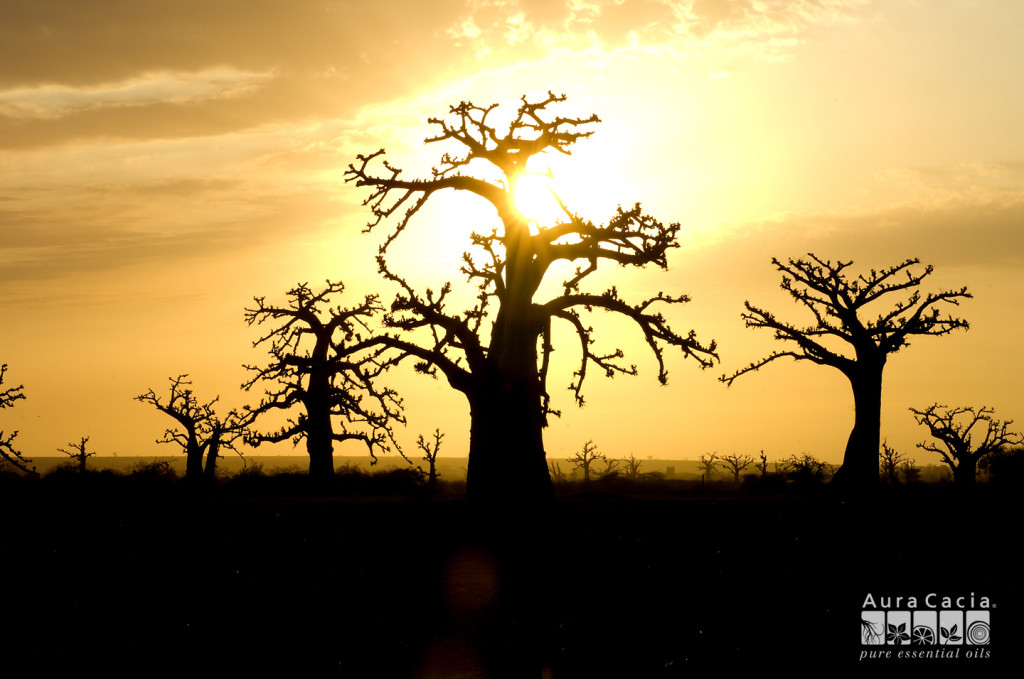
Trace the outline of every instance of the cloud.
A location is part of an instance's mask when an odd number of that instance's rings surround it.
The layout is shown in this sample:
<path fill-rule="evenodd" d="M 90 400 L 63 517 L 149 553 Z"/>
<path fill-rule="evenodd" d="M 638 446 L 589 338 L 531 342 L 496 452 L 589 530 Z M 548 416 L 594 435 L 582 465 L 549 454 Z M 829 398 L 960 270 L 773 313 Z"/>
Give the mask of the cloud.
<path fill-rule="evenodd" d="M 204 100 L 240 97 L 264 86 L 276 76 L 273 71 L 255 72 L 224 66 L 191 73 L 181 72 L 162 72 L 148 73 L 123 81 L 87 87 L 53 84 L 0 90 L 0 115 L 18 119 L 53 119 L 88 110 L 116 107 L 136 107 L 163 103 L 178 104 L 190 104 Z"/>
<path fill-rule="evenodd" d="M 647 50 L 660 49 L 676 55 L 714 47 L 721 47 L 736 55 L 752 54 L 767 60 L 780 60 L 788 58 L 810 30 L 817 26 L 852 20 L 855 10 L 868 0 L 571 0 L 561 3 L 536 0 L 468 0 L 466 12 L 447 30 L 459 46 L 471 48 L 478 59 L 505 54 L 513 47 L 529 43 L 539 50 L 585 49 L 596 43 L 607 51 L 636 45 Z"/>
<path fill-rule="evenodd" d="M 290 121 L 300 125 L 312 120 L 342 117 L 368 103 L 436 86 L 472 57 L 454 45 L 443 29 L 453 23 L 461 4 L 458 0 L 424 3 L 411 0 L 369 4 L 326 0 L 295 0 L 286 4 L 273 0 L 182 0 L 171 3 L 91 3 L 87 9 L 78 0 L 44 0 L 3 5 L 0 35 L 0 148 L 25 150 L 99 139 L 158 139 L 217 135 Z"/>

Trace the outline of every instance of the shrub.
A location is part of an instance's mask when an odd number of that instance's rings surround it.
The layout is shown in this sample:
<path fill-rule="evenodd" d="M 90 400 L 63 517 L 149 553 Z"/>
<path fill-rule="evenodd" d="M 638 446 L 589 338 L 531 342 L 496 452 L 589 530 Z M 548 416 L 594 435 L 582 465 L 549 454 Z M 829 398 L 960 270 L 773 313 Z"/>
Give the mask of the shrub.
<path fill-rule="evenodd" d="M 140 460 L 134 463 L 129 471 L 129 476 L 135 478 L 158 479 L 170 481 L 176 480 L 178 477 L 169 459 L 155 459 L 153 460 Z"/>

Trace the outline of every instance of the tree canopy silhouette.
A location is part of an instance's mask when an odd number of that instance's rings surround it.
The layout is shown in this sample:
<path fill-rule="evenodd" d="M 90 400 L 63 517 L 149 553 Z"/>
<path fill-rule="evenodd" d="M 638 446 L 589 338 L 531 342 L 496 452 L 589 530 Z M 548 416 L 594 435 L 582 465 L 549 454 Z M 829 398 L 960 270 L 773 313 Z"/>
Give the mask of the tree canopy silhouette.
<path fill-rule="evenodd" d="M 310 458 L 309 475 L 320 480 L 334 476 L 333 443 L 353 440 L 363 442 L 375 460 L 374 450 L 388 451 L 395 442 L 391 424 L 405 422 L 400 399 L 392 389 L 375 386 L 386 365 L 378 360 L 379 352 L 351 352 L 348 346 L 359 343 L 368 329 L 367 320 L 382 310 L 376 295 L 367 295 L 361 303 L 349 308 L 332 305 L 332 299 L 345 291 L 342 283 L 328 281 L 323 289 L 316 293 L 304 283 L 288 291 L 286 304 L 279 306 L 268 304 L 263 297 L 256 297 L 254 306 L 244 312 L 249 326 L 273 322 L 273 328 L 254 342 L 254 346 L 267 345 L 270 361 L 264 366 L 245 366 L 254 376 L 242 386 L 248 390 L 258 383 L 271 383 L 261 403 L 248 411 L 255 417 L 275 410 L 288 411 L 300 405 L 305 411 L 274 433 L 254 433 L 248 438 L 252 444 L 293 439 L 296 444 L 304 438 Z"/>
<path fill-rule="evenodd" d="M 854 397 L 855 421 L 845 450 L 843 464 L 834 479 L 852 489 L 863 489 L 878 485 L 882 373 L 889 356 L 908 346 L 911 337 L 925 335 L 938 336 L 969 327 L 968 321 L 941 313 L 941 305 L 959 306 L 960 300 L 973 297 L 966 289 L 922 294 L 919 288 L 934 267 L 918 268 L 919 259 L 908 259 L 896 265 L 864 275 L 854 276 L 848 271 L 853 262 L 832 262 L 808 253 L 807 259 L 790 259 L 785 263 L 773 258 L 772 263 L 783 275 L 781 288 L 813 315 L 813 324 L 801 326 L 778 319 L 773 313 L 745 302 L 746 312 L 741 316 L 748 327 L 769 329 L 774 332 L 774 338 L 792 348 L 774 352 L 721 380 L 729 386 L 739 377 L 786 357 L 832 367 L 842 372 L 851 383 Z M 872 317 L 869 308 L 884 298 L 892 303 Z"/>
<path fill-rule="evenodd" d="M 35 471 L 35 467 L 30 467 L 31 461 L 25 458 L 22 453 L 13 447 L 13 440 L 19 435 L 17 430 L 7 434 L 0 429 L 0 456 L 10 464 L 24 472 L 31 473 Z M 25 398 L 23 385 L 19 385 L 0 391 L 0 409 L 11 408 L 17 401 Z M 8 368 L 7 364 L 1 364 L 0 369 L 0 385 L 2 385 Z"/>
<path fill-rule="evenodd" d="M 688 296 L 659 294 L 636 303 L 626 302 L 615 287 L 597 293 L 582 289 L 589 276 L 605 265 L 667 268 L 667 253 L 677 246 L 678 224 L 665 224 L 642 212 L 640 205 L 617 210 L 605 224 L 592 224 L 562 204 L 562 214 L 554 224 L 534 224 L 515 207 L 512 190 L 526 173 L 530 158 L 544 152 L 570 154 L 574 143 L 590 136 L 599 118 L 560 117 L 548 111 L 566 97 L 550 94 L 535 102 L 524 96 L 513 120 L 500 130 L 488 120 L 497 105 L 481 107 L 466 101 L 450 108 L 450 119 L 429 118 L 435 132 L 424 143 L 448 142 L 460 148 L 458 153 L 444 153 L 428 178 L 404 179 L 401 170 L 384 159 L 384 149 L 359 157 L 346 171 L 346 181 L 371 189 L 364 202 L 373 213 L 365 231 L 392 224 L 377 256 L 380 273 L 400 289 L 383 321 L 389 332 L 368 341 L 366 346 L 385 346 L 397 352 L 396 362 L 411 357 L 419 371 L 432 375 L 442 373 L 452 387 L 465 395 L 472 413 L 467 488 L 470 497 L 499 499 L 549 496 L 553 493 L 541 434 L 549 415 L 559 414 L 552 408 L 547 382 L 552 350 L 552 324 L 562 322 L 578 337 L 581 359 L 570 386 L 577 403 L 583 405 L 583 386 L 590 367 L 609 375 L 637 373 L 635 365 L 625 364 L 622 350 L 596 351 L 593 329 L 584 320 L 584 314 L 598 309 L 629 319 L 641 332 L 657 361 L 659 381 L 666 382 L 665 347 L 673 347 L 705 368 L 717 360 L 714 341 L 703 345 L 692 331 L 683 335 L 672 330 L 659 308 L 688 301 Z M 421 293 L 390 267 L 385 255 L 430 197 L 446 189 L 482 197 L 496 210 L 500 224 L 486 233 L 473 233 L 460 271 L 478 288 L 475 305 L 458 314 L 447 309 L 451 283 Z M 543 301 L 534 298 L 554 263 L 576 262 L 575 272 L 561 280 L 561 293 Z M 501 172 L 502 180 L 492 181 L 462 172 L 485 161 Z"/>
<path fill-rule="evenodd" d="M 939 454 L 942 460 L 952 471 L 955 483 L 960 486 L 974 485 L 979 462 L 1006 446 L 1024 445 L 1024 435 L 1009 430 L 1012 420 L 1001 421 L 994 418 L 994 409 L 990 407 L 947 407 L 943 405 L 934 404 L 924 409 L 909 408 L 919 425 L 927 426 L 932 436 L 940 443 L 924 442 L 916 444 L 919 448 Z"/>
<path fill-rule="evenodd" d="M 242 437 L 247 423 L 247 418 L 235 410 L 231 410 L 226 417 L 219 417 L 213 409 L 219 397 L 205 403 L 200 403 L 194 393 L 186 373 L 170 379 L 171 385 L 167 399 L 163 400 L 151 389 L 135 398 L 140 402 L 149 403 L 178 422 L 179 427 L 168 428 L 158 443 L 173 443 L 181 446 L 186 455 L 186 481 L 194 482 L 205 477 L 212 478 L 215 473 L 217 459 L 222 448 L 235 450 L 236 441 Z M 206 459 L 205 472 L 203 464 L 204 455 Z"/>
<path fill-rule="evenodd" d="M 81 436 L 79 442 L 70 442 L 67 448 L 58 448 L 58 451 L 66 455 L 78 464 L 78 472 L 84 474 L 86 470 L 88 458 L 96 455 L 96 452 L 87 452 L 87 444 L 89 440 L 89 436 Z"/>

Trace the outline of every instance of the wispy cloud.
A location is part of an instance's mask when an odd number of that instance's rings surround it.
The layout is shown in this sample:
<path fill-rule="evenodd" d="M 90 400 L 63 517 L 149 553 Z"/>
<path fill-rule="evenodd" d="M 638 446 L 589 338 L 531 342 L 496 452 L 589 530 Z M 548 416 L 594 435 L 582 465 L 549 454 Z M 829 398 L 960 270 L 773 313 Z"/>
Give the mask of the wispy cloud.
<path fill-rule="evenodd" d="M 851 20 L 855 9 L 869 0 L 571 0 L 560 4 L 535 0 L 468 0 L 465 13 L 447 31 L 458 45 L 472 49 L 479 60 L 527 43 L 543 50 L 579 49 L 597 43 L 605 50 L 633 46 L 648 49 L 664 49 L 679 55 L 711 47 L 721 47 L 732 53 L 747 54 L 774 61 L 788 58 L 813 27 Z"/>
<path fill-rule="evenodd" d="M 187 104 L 205 100 L 231 98 L 245 95 L 268 84 L 275 76 L 274 71 L 254 72 L 224 66 L 195 72 L 156 72 L 143 74 L 127 80 L 88 87 L 80 87 L 57 84 L 47 84 L 0 91 L 0 115 L 20 119 L 53 119 L 88 110 L 118 107 L 136 107 L 163 103 Z"/>

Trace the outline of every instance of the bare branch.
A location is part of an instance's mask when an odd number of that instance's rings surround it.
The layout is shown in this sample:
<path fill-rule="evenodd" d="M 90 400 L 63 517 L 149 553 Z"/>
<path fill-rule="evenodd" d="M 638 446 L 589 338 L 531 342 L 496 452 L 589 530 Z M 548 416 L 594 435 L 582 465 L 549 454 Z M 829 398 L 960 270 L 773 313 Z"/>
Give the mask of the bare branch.
<path fill-rule="evenodd" d="M 17 436 L 19 432 L 16 430 L 8 434 L 0 429 L 0 457 L 18 469 L 26 473 L 35 473 L 35 467 L 30 466 L 32 461 L 24 457 L 22 453 L 13 447 L 13 441 Z M 23 385 L 19 385 L 0 391 L 0 409 L 10 408 L 19 400 L 24 399 Z M 8 368 L 7 364 L 1 364 L 0 369 L 0 385 L 2 385 Z"/>
<path fill-rule="evenodd" d="M 1004 447 L 1024 444 L 1024 435 L 1009 430 L 1013 420 L 1000 421 L 994 418 L 994 409 L 990 407 L 948 407 L 938 404 L 934 404 L 924 409 L 909 408 L 919 425 L 926 426 L 931 434 L 940 444 L 925 441 L 917 444 L 919 448 L 938 454 L 946 465 L 950 467 L 957 482 L 969 484 L 974 481 L 978 462 Z M 981 436 L 980 442 L 975 438 L 976 434 Z"/>
<path fill-rule="evenodd" d="M 920 260 L 910 259 L 889 268 L 854 277 L 846 273 L 852 262 L 832 262 L 808 253 L 807 259 L 772 260 L 773 265 L 783 274 L 781 288 L 813 314 L 814 324 L 800 326 L 780 320 L 770 312 L 746 302 L 746 312 L 741 315 L 746 327 L 772 329 L 775 340 L 796 344 L 794 349 L 775 352 L 730 375 L 723 375 L 719 380 L 728 385 L 744 374 L 755 371 L 775 360 L 785 357 L 832 366 L 850 377 L 857 369 L 857 361 L 869 359 L 884 362 L 884 357 L 907 345 L 910 335 L 943 335 L 958 329 L 968 329 L 968 323 L 961 319 L 942 315 L 937 307 L 944 303 L 958 305 L 960 300 L 971 297 L 966 288 L 929 294 L 922 300 L 920 291 L 915 289 L 932 271 L 932 266 L 916 273 L 913 269 Z M 894 301 L 892 308 L 871 320 L 865 318 L 865 307 L 886 295 L 913 290 L 908 297 Z M 841 354 L 822 343 L 825 338 L 840 341 L 852 350 L 852 355 Z"/>

